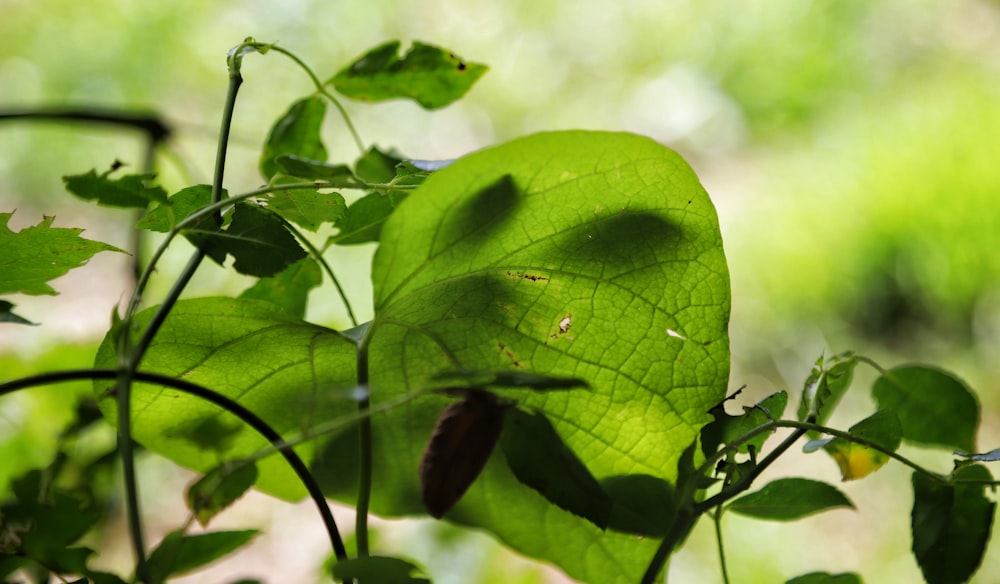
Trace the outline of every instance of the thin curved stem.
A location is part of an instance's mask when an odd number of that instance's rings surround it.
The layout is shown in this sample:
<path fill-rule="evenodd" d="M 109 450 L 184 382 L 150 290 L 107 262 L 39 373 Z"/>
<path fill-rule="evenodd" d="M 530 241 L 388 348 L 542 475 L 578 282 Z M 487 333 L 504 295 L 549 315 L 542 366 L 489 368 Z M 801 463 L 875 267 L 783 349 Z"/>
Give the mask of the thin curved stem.
<path fill-rule="evenodd" d="M 842 431 L 808 422 L 799 422 L 787 420 L 782 420 L 774 423 L 779 427 L 794 428 L 799 429 L 803 432 L 814 431 L 846 440 L 877 451 L 909 467 L 915 471 L 931 479 L 941 482 L 948 483 L 948 478 L 944 476 L 925 469 L 907 458 L 895 452 L 875 443 L 847 432 Z"/>
<path fill-rule="evenodd" d="M 305 487 L 316 505 L 324 522 L 335 553 L 338 559 L 347 559 L 346 549 L 329 506 L 318 483 L 304 462 L 290 446 L 285 444 L 281 435 L 262 419 L 239 403 L 212 390 L 185 380 L 148 372 L 134 371 L 133 380 L 169 387 L 204 399 L 234 414 L 267 439 L 285 458 Z M 0 384 L 0 396 L 22 389 L 48 384 L 82 380 L 117 379 L 118 371 L 111 369 L 83 369 L 53 372 L 22 378 L 14 381 Z"/>
<path fill-rule="evenodd" d="M 330 93 L 309 66 L 293 53 L 277 45 L 270 45 L 270 49 L 287 56 L 303 69 L 313 82 L 318 92 L 326 97 L 338 110 L 347 128 L 360 152 L 363 154 L 366 150 L 365 146 L 345 109 L 337 98 Z"/>
<path fill-rule="evenodd" d="M 730 580 L 728 572 L 724 546 L 721 521 L 723 512 L 723 506 L 718 506 L 713 513 L 716 539 L 720 566 L 724 584 L 729 584 Z"/>
<path fill-rule="evenodd" d="M 332 268 L 322 255 L 322 252 L 306 237 L 298 229 L 282 216 L 274 214 L 282 223 L 306 248 L 315 261 L 319 263 L 320 265 L 330 278 L 334 285 L 348 314 L 349 319 L 353 328 L 359 325 L 351 304 L 339 280 L 333 271 Z"/>
<path fill-rule="evenodd" d="M 136 371 L 146 351 L 182 292 L 193 276 L 205 255 L 202 250 L 197 249 L 173 285 L 164 301 L 159 307 L 134 348 L 130 346 L 131 321 L 143 290 L 138 289 L 134 292 L 118 343 L 119 364 L 116 388 L 119 451 L 121 457 L 125 487 L 127 513 L 136 560 L 136 576 L 140 581 L 151 582 L 146 559 L 137 485 L 131 433 L 131 390 Z M 211 199 L 217 204 L 221 199 L 228 139 L 234 111 L 236 97 L 243 80 L 238 67 L 239 62 L 236 58 L 230 68 L 229 83 L 221 127 Z M 216 214 L 216 221 L 221 224 L 221 216 Z M 145 286 L 148 276 L 141 280 Z M 152 266 L 146 273 L 151 273 Z"/>

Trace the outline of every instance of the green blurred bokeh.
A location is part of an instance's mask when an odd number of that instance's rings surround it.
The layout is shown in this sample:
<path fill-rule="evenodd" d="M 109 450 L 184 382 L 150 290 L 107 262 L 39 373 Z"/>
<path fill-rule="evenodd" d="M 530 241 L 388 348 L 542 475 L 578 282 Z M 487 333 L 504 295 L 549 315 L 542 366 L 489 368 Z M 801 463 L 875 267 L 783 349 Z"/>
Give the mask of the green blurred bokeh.
<path fill-rule="evenodd" d="M 570 128 L 628 130 L 648 135 L 680 151 L 694 165 L 719 209 L 733 280 L 733 388 L 748 383 L 748 401 L 778 389 L 797 390 L 818 354 L 857 349 L 887 365 L 923 359 L 956 371 L 979 392 L 984 407 L 981 451 L 1000 443 L 997 381 L 1000 370 L 1000 254 L 1000 3 L 986 0 L 777 0 L 744 2 L 628 0 L 616 3 L 593 0 L 396 0 L 175 2 L 0 0 L 0 111 L 59 104 L 158 111 L 174 126 L 173 155 L 158 159 L 167 190 L 209 180 L 226 81 L 225 53 L 246 36 L 284 45 L 326 78 L 367 48 L 390 38 L 430 41 L 492 68 L 462 102 L 431 114 L 403 101 L 372 106 L 345 103 L 364 139 L 419 159 L 447 159 L 533 131 Z M 913 581 L 920 577 L 909 555 L 908 476 L 891 468 L 844 489 L 860 503 L 856 518 L 842 510 L 792 525 L 765 525 L 728 518 L 730 571 L 739 582 L 774 582 L 815 569 L 860 572 L 868 582 Z M 18 209 L 10 225 L 16 229 L 56 214 L 56 226 L 86 227 L 88 237 L 127 247 L 131 232 L 129 215 L 72 201 L 63 191 L 61 175 L 106 168 L 117 158 L 141 168 L 142 137 L 102 128 L 6 121 L 0 125 L 0 212 Z M 105 254 L 57 283 L 57 298 L 13 298 L 19 313 L 43 326 L 0 328 L 3 378 L 82 361 L 45 348 L 78 342 L 77 356 L 100 338 L 128 285 L 128 258 Z M 294 99 L 311 91 L 309 80 L 286 59 L 274 54 L 247 56 L 226 182 L 231 192 L 257 187 L 256 158 L 271 123 Z M 69 399 L 41 396 L 0 401 L 1 480 L 45 455 L 45 430 Z M 676 581 L 718 581 L 711 530 L 701 525 L 672 567 Z M 370 315 L 364 266 L 371 248 L 361 247 L 342 258 L 350 296 Z M 793 458 L 776 472 L 838 480 L 832 463 L 818 456 Z M 333 161 L 352 159 L 356 152 L 342 124 L 331 116 L 325 134 Z M 208 269 L 191 293 L 238 292 L 248 281 Z M 861 386 L 834 424 L 850 425 L 871 411 Z M 338 308 L 314 295 L 310 318 L 328 324 L 344 323 Z M 1000 573 L 1000 559 L 993 553 L 974 582 L 993 582 Z M 947 471 L 947 458 L 925 458 Z M 170 283 L 166 272 L 152 294 Z"/>

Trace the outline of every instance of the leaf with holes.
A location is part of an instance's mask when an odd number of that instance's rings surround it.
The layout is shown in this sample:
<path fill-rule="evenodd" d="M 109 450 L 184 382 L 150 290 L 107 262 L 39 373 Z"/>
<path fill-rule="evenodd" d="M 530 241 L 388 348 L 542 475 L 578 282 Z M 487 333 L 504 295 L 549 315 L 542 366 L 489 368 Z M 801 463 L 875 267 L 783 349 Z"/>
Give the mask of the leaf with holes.
<path fill-rule="evenodd" d="M 506 390 L 504 396 L 545 413 L 562 439 L 599 480 L 635 473 L 674 483 L 680 456 L 711 418 L 707 411 L 722 399 L 728 379 L 729 282 L 715 210 L 691 169 L 677 154 L 651 140 L 630 134 L 561 132 L 531 136 L 473 154 L 431 174 L 386 220 L 373 268 L 376 316 L 369 329 L 372 406 L 431 385 L 436 376 L 447 371 L 520 371 L 586 380 L 591 391 Z M 638 582 L 656 546 L 656 541 L 608 531 L 555 506 L 519 482 L 495 452 L 483 472 L 448 516 L 448 520 L 487 529 L 522 553 L 556 563 L 575 578 L 588 581 Z M 422 449 L 440 411 L 450 402 L 445 396 L 431 394 L 372 418 L 376 480 L 371 502 L 376 513 L 391 515 L 422 513 L 417 478 Z M 354 471 L 350 458 L 336 455 L 356 447 L 346 436 L 323 461 L 333 478 Z M 354 500 L 353 484 L 327 485 L 339 499 Z M 531 529 L 525 530 L 524 517 L 533 517 Z"/>
<path fill-rule="evenodd" d="M 343 95 L 363 101 L 375 102 L 398 98 L 410 98 L 429 110 L 444 107 L 463 96 L 488 69 L 486 65 L 465 61 L 443 49 L 416 41 L 405 55 L 399 56 L 400 41 L 391 41 L 374 48 L 340 71 L 329 82 Z"/>

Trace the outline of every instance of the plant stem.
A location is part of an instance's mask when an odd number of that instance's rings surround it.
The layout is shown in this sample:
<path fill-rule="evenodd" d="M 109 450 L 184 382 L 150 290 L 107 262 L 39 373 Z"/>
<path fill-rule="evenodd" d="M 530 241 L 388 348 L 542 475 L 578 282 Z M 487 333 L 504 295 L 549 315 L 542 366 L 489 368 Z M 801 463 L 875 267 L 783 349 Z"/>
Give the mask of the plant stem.
<path fill-rule="evenodd" d="M 359 402 L 358 409 L 361 416 L 359 423 L 359 489 L 356 507 L 356 523 L 355 536 L 357 543 L 358 557 L 364 557 L 369 556 L 368 525 L 368 513 L 372 484 L 372 432 L 370 414 L 370 393 Z M 368 341 L 370 337 L 367 333 L 359 345 L 357 355 L 357 381 L 359 387 L 368 387 L 369 374 L 368 367 Z"/>
<path fill-rule="evenodd" d="M 338 110 L 346 126 L 361 154 L 364 154 L 366 150 L 365 146 L 344 107 L 330 92 L 325 89 L 324 85 L 318 78 L 311 68 L 293 53 L 277 45 L 270 45 L 270 49 L 280 53 L 288 57 L 301 67 L 314 83 L 318 92 L 326 97 Z"/>
<path fill-rule="evenodd" d="M 143 582 L 150 582 L 144 544 L 131 433 L 131 389 L 137 368 L 163 323 L 196 271 L 205 255 L 199 248 L 194 253 L 154 315 L 137 344 L 130 348 L 129 343 L 132 318 L 142 292 L 137 290 L 125 318 L 124 327 L 119 343 L 119 367 L 116 386 L 118 433 L 118 442 L 124 477 L 127 511 L 131 536 L 136 557 L 136 578 Z M 239 59 L 232 59 L 230 68 L 229 83 L 221 127 L 212 192 L 213 203 L 218 203 L 221 199 L 228 140 L 236 98 L 242 79 L 239 70 Z M 221 216 L 217 214 L 215 219 L 221 224 Z"/>
<path fill-rule="evenodd" d="M 787 420 L 776 421 L 776 426 L 800 429 L 803 432 L 814 431 L 846 440 L 877 451 L 909 467 L 915 471 L 931 479 L 944 483 L 949 483 L 949 478 L 925 469 L 907 458 L 870 441 L 846 432 L 808 422 L 799 422 Z"/>
<path fill-rule="evenodd" d="M 642 579 L 640 584 L 655 584 L 669 557 L 673 550 L 684 537 L 697 520 L 698 516 L 690 506 L 685 505 L 680 508 L 674 522 L 658 548 Z"/>
<path fill-rule="evenodd" d="M 721 571 L 724 584 L 730 584 L 724 548 L 721 520 L 723 512 L 723 508 L 720 504 L 715 510 L 713 514 L 717 546 Z"/>
<path fill-rule="evenodd" d="M 716 506 L 720 505 L 747 489 L 757 477 L 800 438 L 808 431 L 804 428 L 798 428 L 746 474 L 733 484 L 706 500 L 694 505 L 684 504 L 679 511 L 671 530 L 661 543 L 645 573 L 643 584 L 652 584 L 664 566 L 667 560 L 682 537 L 691 529 L 702 514 Z M 725 452 L 737 447 L 751 437 L 779 426 L 779 422 L 771 421 L 751 431 L 720 452 Z M 681 501 L 691 501 L 694 493 L 682 493 Z M 696 473 L 700 475 L 706 472 L 704 465 Z"/>

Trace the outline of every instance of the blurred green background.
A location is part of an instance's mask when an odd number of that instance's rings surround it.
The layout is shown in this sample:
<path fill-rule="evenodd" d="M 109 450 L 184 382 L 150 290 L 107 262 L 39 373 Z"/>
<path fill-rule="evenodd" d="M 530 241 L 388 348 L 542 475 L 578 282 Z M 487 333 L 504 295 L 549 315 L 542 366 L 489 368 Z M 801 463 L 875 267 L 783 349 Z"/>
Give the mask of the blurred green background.
<path fill-rule="evenodd" d="M 733 281 L 733 389 L 747 383 L 747 403 L 780 389 L 798 390 L 817 356 L 853 348 L 889 366 L 919 359 L 951 369 L 971 383 L 984 405 L 980 451 L 1000 446 L 1000 172 L 1000 2 L 984 0 L 748 0 L 743 2 L 638 0 L 411 0 L 173 2 L 0 0 L 0 111 L 67 104 L 158 111 L 176 128 L 171 155 L 158 159 L 167 190 L 210 179 L 226 82 L 225 53 L 247 36 L 285 46 L 327 78 L 369 47 L 389 39 L 430 41 L 492 68 L 464 100 L 431 114 L 410 103 L 346 104 L 364 140 L 422 159 L 450 158 L 527 133 L 568 128 L 627 130 L 650 136 L 679 151 L 694 166 L 718 208 Z M 892 465 L 861 483 L 843 485 L 860 512 L 837 511 L 790 525 L 726 518 L 730 572 L 738 582 L 778 582 L 810 570 L 857 571 L 869 582 L 919 580 L 908 536 L 910 488 L 908 474 Z M 117 158 L 141 169 L 141 136 L 84 126 L 4 121 L 0 126 L 0 211 L 17 210 L 10 226 L 16 230 L 55 214 L 55 226 L 87 228 L 84 236 L 128 247 L 132 228 L 127 215 L 75 201 L 63 192 L 61 175 L 106 168 Z M 0 366 L 4 379 L 55 367 L 86 366 L 128 284 L 127 257 L 103 253 L 56 284 L 58 298 L 12 298 L 19 313 L 43 326 L 0 328 Z M 270 125 L 293 101 L 313 89 L 305 75 L 279 54 L 246 57 L 227 180 L 231 192 L 259 186 L 256 159 Z M 559 575 L 510 558 L 485 538 L 457 536 L 451 529 L 390 525 L 383 539 L 389 550 L 424 561 L 437 581 L 559 582 Z M 45 459 L 56 425 L 68 415 L 66 392 L 42 391 L 0 401 L 0 481 Z M 279 522 L 251 554 L 267 558 L 252 573 L 287 582 L 291 564 L 306 562 L 306 582 L 322 559 L 321 533 L 310 509 L 260 511 L 282 505 L 257 496 L 232 521 Z M 150 527 L 164 532 L 178 523 L 180 488 L 187 479 L 149 461 L 144 496 L 161 515 Z M 711 530 L 705 523 L 672 563 L 676 582 L 719 581 Z M 372 249 L 361 246 L 339 260 L 352 298 L 370 315 L 365 263 Z M 840 481 L 832 461 L 818 455 L 792 455 L 772 475 L 795 474 Z M 191 294 L 236 293 L 248 282 L 208 268 L 196 281 Z M 857 390 L 833 423 L 846 428 L 872 411 L 861 373 Z M 325 137 L 333 161 L 350 160 L 356 152 L 342 125 L 331 115 Z M 314 296 L 310 318 L 326 325 L 344 324 L 335 302 Z M 993 553 L 973 582 L 994 582 L 1000 575 L 1000 554 Z M 916 451 L 913 456 L 946 471 L 949 458 Z M 170 283 L 166 272 L 150 291 L 154 297 Z M 219 581 L 220 571 L 184 581 Z M 289 547 L 288 538 L 316 542 Z M 127 550 L 108 561 L 128 562 Z"/>

